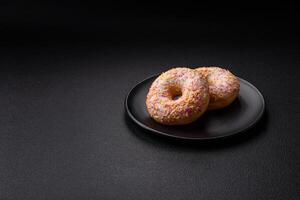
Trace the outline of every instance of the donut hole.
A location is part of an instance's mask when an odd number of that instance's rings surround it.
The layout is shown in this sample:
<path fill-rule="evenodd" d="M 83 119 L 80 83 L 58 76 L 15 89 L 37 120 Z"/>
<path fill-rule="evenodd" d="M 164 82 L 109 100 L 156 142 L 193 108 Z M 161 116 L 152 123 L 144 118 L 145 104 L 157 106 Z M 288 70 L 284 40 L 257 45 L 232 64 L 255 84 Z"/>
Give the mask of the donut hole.
<path fill-rule="evenodd" d="M 173 86 L 172 88 L 171 86 L 169 90 L 170 94 L 172 100 L 176 100 L 180 98 L 182 96 L 182 92 L 181 88 L 177 86 Z"/>

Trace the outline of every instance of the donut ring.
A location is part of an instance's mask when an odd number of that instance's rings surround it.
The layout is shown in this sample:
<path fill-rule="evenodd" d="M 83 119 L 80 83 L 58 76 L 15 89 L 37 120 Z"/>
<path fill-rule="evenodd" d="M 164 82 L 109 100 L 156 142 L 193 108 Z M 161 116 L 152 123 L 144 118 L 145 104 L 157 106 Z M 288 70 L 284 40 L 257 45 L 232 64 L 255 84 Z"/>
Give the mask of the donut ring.
<path fill-rule="evenodd" d="M 223 69 L 219 67 L 201 67 L 196 69 L 198 71 L 203 74 L 206 78 L 208 83 L 210 97 L 210 101 L 208 106 L 208 110 L 214 110 L 223 108 L 227 106 L 233 102 L 238 95 L 240 86 L 239 79 L 235 76 L 229 71 L 225 69 Z"/>
<path fill-rule="evenodd" d="M 161 74 L 152 84 L 147 95 L 146 104 L 148 112 L 153 119 L 159 123 L 167 125 L 182 125 L 190 123 L 194 121 L 200 117 L 206 110 L 208 106 L 209 100 L 209 95 L 207 82 L 204 76 L 196 70 L 187 68 L 174 68 L 164 73 Z M 179 98 L 175 98 L 179 96 Z"/>

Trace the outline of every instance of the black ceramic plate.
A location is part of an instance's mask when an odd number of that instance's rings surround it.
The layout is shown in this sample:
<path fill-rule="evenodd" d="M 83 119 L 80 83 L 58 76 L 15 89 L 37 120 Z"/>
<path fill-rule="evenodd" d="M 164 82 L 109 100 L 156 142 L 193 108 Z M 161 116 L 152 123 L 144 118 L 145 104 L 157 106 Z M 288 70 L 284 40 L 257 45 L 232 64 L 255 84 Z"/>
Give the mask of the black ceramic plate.
<path fill-rule="evenodd" d="M 264 98 L 257 88 L 248 82 L 240 78 L 240 92 L 238 98 L 230 105 L 224 109 L 213 111 L 208 111 L 192 124 L 179 126 L 168 126 L 157 123 L 148 114 L 145 103 L 146 99 L 146 96 L 151 85 L 157 76 L 153 76 L 139 83 L 130 91 L 125 100 L 125 108 L 128 115 L 135 123 L 144 129 L 160 135 L 181 139 L 198 140 L 204 140 L 222 138 L 243 132 L 253 126 L 261 117 L 264 111 L 265 105 Z"/>

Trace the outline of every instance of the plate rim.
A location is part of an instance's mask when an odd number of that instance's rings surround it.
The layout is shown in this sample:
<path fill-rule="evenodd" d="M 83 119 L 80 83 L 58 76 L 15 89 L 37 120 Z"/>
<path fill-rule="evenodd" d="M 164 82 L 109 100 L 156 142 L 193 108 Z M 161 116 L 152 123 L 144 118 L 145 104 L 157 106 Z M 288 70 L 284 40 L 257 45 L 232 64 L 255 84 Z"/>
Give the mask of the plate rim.
<path fill-rule="evenodd" d="M 129 91 L 125 97 L 125 99 L 124 104 L 127 115 L 140 127 L 144 129 L 157 135 L 158 135 L 175 139 L 187 140 L 194 141 L 198 141 L 213 140 L 225 138 L 238 134 L 241 134 L 252 128 L 262 117 L 265 111 L 265 100 L 261 92 L 252 84 L 244 79 L 237 76 L 238 79 L 248 85 L 256 91 L 260 97 L 262 101 L 262 108 L 256 119 L 245 128 L 231 132 L 229 134 L 217 136 L 203 138 L 199 138 L 195 137 L 196 138 L 189 137 L 179 136 L 168 134 L 164 132 L 157 130 L 154 129 L 147 126 L 135 118 L 135 117 L 131 112 L 128 106 L 128 100 L 130 96 L 134 89 L 141 85 L 143 83 L 148 80 L 159 76 L 161 74 L 156 74 L 151 76 L 150 76 L 139 82 L 132 87 Z"/>

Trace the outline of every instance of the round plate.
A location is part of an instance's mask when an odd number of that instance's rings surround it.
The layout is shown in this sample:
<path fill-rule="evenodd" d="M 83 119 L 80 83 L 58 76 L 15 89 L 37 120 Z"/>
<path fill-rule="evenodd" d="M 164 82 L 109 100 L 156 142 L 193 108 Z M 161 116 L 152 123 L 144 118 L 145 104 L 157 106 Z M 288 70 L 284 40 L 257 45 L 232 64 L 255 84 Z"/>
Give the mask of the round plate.
<path fill-rule="evenodd" d="M 146 100 L 146 96 L 152 83 L 158 75 L 148 78 L 141 82 L 131 89 L 125 100 L 125 109 L 130 118 L 138 125 L 142 128 L 157 134 L 174 138 L 194 140 L 204 140 L 222 138 L 242 132 L 253 126 L 261 117 L 264 111 L 265 105 L 264 98 L 257 88 L 245 80 L 240 78 L 240 90 L 238 98 L 233 103 L 227 107 L 219 110 L 211 111 L 207 111 L 196 121 L 188 125 L 172 126 L 163 125 L 158 123 L 151 118 L 150 117 L 147 111 L 145 102 Z"/>

